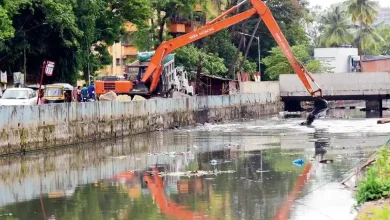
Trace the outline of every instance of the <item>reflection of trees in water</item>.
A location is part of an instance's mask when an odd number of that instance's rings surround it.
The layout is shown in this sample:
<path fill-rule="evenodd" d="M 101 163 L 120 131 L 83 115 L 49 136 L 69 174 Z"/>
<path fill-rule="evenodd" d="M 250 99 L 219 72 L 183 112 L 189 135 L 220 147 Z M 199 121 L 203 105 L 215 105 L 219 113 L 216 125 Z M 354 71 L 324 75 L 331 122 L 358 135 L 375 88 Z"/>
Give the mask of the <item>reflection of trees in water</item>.
<path fill-rule="evenodd" d="M 233 208 L 235 213 L 238 217 L 238 219 L 268 219 L 274 217 L 278 207 L 278 205 L 282 203 L 295 183 L 302 168 L 296 167 L 292 167 L 292 158 L 297 158 L 297 155 L 287 156 L 282 156 L 281 149 L 272 149 L 263 152 L 263 170 L 270 170 L 270 172 L 263 173 L 263 181 L 261 181 L 260 174 L 255 171 L 260 169 L 261 154 L 257 154 L 248 157 L 244 160 L 242 160 L 238 166 L 237 176 L 238 180 L 234 182 L 231 190 L 233 195 L 231 196 L 237 200 L 233 200 Z M 273 167 L 278 167 L 278 172 L 277 170 Z"/>
<path fill-rule="evenodd" d="M 110 186 L 102 188 L 96 186 L 92 184 L 88 184 L 77 189 L 71 197 L 67 198 L 62 198 L 52 199 L 44 198 L 43 201 L 46 216 L 54 215 L 58 219 L 136 219 L 164 219 L 159 213 L 151 195 L 145 195 L 137 199 L 130 199 L 126 191 L 120 189 L 120 187 Z M 7 206 L 0 209 L 0 214 L 11 213 L 13 214 L 14 219 L 18 219 L 39 220 L 43 219 L 43 215 L 41 211 L 40 199 L 35 199 L 27 202 L 22 202 Z"/>

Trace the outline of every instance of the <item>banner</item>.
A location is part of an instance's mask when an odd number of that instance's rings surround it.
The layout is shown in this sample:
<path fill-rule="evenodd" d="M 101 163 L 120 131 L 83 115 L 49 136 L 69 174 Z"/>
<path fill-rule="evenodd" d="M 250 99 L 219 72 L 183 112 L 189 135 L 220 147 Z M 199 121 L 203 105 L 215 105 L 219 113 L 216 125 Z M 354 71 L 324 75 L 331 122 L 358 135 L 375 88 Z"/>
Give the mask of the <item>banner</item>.
<path fill-rule="evenodd" d="M 45 68 L 45 74 L 48 76 L 52 76 L 55 65 L 55 62 L 49 61 L 48 60 Z"/>
<path fill-rule="evenodd" d="M 6 84 L 7 82 L 7 72 L 4 72 L 0 71 L 0 82 Z"/>
<path fill-rule="evenodd" d="M 13 74 L 13 78 L 14 84 L 21 84 L 21 72 L 14 72 Z"/>

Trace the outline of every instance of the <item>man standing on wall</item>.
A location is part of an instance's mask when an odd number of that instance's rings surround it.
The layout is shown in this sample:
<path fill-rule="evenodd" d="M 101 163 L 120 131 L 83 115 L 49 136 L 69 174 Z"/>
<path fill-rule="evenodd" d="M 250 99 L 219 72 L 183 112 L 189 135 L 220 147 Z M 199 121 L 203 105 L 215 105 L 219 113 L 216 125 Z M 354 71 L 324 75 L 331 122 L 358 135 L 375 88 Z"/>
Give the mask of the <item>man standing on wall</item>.
<path fill-rule="evenodd" d="M 92 81 L 88 88 L 88 94 L 90 99 L 95 100 L 95 89 L 94 82 Z"/>
<path fill-rule="evenodd" d="M 88 98 L 88 87 L 87 89 L 86 84 L 84 84 L 82 90 L 81 88 L 82 102 L 86 102 Z"/>

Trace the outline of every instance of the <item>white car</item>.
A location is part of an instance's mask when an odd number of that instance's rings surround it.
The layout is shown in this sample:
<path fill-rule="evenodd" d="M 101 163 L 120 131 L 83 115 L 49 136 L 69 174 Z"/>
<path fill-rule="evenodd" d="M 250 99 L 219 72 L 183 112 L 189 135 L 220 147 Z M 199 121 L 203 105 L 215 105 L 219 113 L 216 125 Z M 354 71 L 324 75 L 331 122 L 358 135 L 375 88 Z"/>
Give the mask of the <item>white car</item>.
<path fill-rule="evenodd" d="M 37 103 L 37 98 L 38 98 L 36 93 L 33 89 L 25 88 L 9 88 L 11 89 L 6 89 L 0 99 L 0 106 L 3 105 L 36 105 Z"/>

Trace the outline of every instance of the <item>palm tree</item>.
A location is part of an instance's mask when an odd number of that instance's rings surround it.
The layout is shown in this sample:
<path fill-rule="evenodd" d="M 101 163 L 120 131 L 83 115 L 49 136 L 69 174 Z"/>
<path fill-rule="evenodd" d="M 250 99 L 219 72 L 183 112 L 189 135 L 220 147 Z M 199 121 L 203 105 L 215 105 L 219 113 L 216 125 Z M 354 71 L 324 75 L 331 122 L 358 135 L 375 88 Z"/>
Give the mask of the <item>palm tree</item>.
<path fill-rule="evenodd" d="M 322 18 L 323 30 L 323 34 L 320 38 L 320 45 L 327 47 L 336 47 L 340 46 L 344 44 L 350 44 L 352 40 L 353 36 L 349 31 L 350 27 L 349 23 L 344 11 L 338 6 L 333 8 Z"/>
<path fill-rule="evenodd" d="M 376 32 L 374 28 L 371 25 L 376 21 L 376 17 L 378 13 L 377 8 L 378 10 L 379 6 L 377 2 L 369 0 L 351 0 L 343 2 L 346 7 L 347 5 L 347 14 L 349 14 L 353 23 L 359 22 L 359 26 L 354 26 L 360 28 L 355 34 L 354 45 L 357 45 L 359 52 L 360 56 L 365 53 L 367 47 L 371 46 L 375 46 L 377 41 L 383 40 Z"/>
<path fill-rule="evenodd" d="M 348 1 L 343 2 L 345 3 L 343 4 L 347 6 L 347 14 L 351 15 L 352 22 L 355 24 L 358 20 L 361 23 L 368 24 L 372 24 L 375 22 L 378 12 L 377 10 L 379 7 L 378 3 L 374 1 L 368 0 L 350 0 Z"/>
<path fill-rule="evenodd" d="M 357 45 L 357 46 L 361 52 L 361 55 L 366 53 L 369 49 L 375 49 L 375 48 L 380 45 L 377 43 L 384 41 L 384 40 L 378 32 L 378 27 L 373 25 L 370 25 L 366 23 L 362 23 L 360 26 L 356 26 L 357 31 L 354 34 L 354 36 L 353 45 Z"/>

